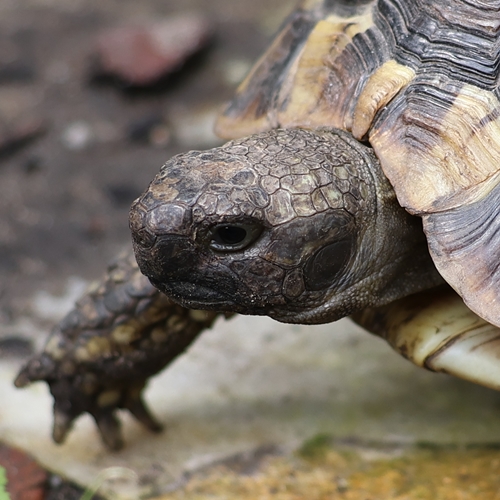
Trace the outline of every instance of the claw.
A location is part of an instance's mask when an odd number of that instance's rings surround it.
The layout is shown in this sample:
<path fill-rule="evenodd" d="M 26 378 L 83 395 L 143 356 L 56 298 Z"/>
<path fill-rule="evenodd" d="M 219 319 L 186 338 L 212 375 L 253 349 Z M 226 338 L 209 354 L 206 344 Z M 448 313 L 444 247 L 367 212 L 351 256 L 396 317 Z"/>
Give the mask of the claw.
<path fill-rule="evenodd" d="M 54 402 L 53 440 L 62 444 L 75 421 L 82 413 L 88 413 L 94 418 L 105 446 L 113 450 L 119 450 L 124 444 L 119 420 L 115 415 L 120 407 L 128 410 L 140 423 L 153 432 L 161 431 L 162 427 L 149 412 L 140 396 L 148 378 L 156 373 L 178 356 L 203 329 L 210 327 L 218 314 L 214 313 L 204 314 L 201 318 L 182 308 L 156 290 L 139 271 L 133 255 L 129 253 L 112 265 L 99 285 L 91 290 L 78 301 L 74 308 L 53 330 L 42 353 L 31 359 L 22 369 L 15 380 L 16 387 L 24 387 L 35 381 L 45 381 L 49 386 Z M 183 330 L 181 335 L 179 324 Z"/>
<path fill-rule="evenodd" d="M 23 368 L 19 373 L 15 379 L 14 382 L 15 387 L 19 388 L 23 388 L 29 385 L 31 381 L 27 372 L 27 368 Z"/>
<path fill-rule="evenodd" d="M 54 442 L 61 444 L 63 443 L 67 435 L 73 424 L 74 418 L 63 412 L 54 409 L 54 415 L 52 435 Z"/>
<path fill-rule="evenodd" d="M 49 379 L 56 371 L 56 366 L 54 361 L 51 357 L 44 353 L 33 358 L 21 369 L 14 382 L 15 386 L 19 388 L 25 387 L 31 383 L 36 381 Z"/>
<path fill-rule="evenodd" d="M 124 407 L 125 409 L 129 410 L 132 415 L 142 424 L 148 429 L 153 432 L 158 433 L 162 431 L 163 427 L 152 415 L 144 403 L 140 396 L 133 397 L 129 398 Z"/>
<path fill-rule="evenodd" d="M 110 449 L 114 451 L 117 451 L 123 448 L 124 444 L 121 429 L 120 421 L 110 412 L 107 412 L 99 415 L 93 415 L 100 433 L 102 439 L 105 445 Z"/>

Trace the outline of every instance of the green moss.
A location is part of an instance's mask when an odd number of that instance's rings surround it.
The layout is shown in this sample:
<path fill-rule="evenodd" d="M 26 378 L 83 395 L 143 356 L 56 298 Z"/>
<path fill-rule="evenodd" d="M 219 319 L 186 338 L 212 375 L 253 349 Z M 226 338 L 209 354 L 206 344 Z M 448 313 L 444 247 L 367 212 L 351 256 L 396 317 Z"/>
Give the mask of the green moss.
<path fill-rule="evenodd" d="M 7 483 L 7 477 L 6 472 L 4 468 L 0 466 L 0 500 L 10 500 L 10 497 L 6 489 Z"/>
<path fill-rule="evenodd" d="M 346 453 L 345 449 L 338 450 L 329 434 L 318 434 L 305 442 L 294 457 L 270 457 L 263 462 L 259 471 L 251 475 L 240 475 L 236 472 L 223 467 L 216 467 L 203 474 L 193 476 L 182 490 L 163 496 L 160 500 L 204 500 L 237 498 L 241 500 L 296 500 L 300 499 L 319 500 L 500 500 L 500 452 L 487 447 L 472 449 L 428 446 L 425 450 L 420 447 L 407 448 L 405 455 L 390 459 L 369 459 L 358 453 Z"/>
<path fill-rule="evenodd" d="M 297 453 L 301 458 L 308 459 L 320 459 L 324 457 L 333 444 L 333 438 L 330 434 L 324 433 L 320 433 L 305 441 L 302 445 L 297 451 Z"/>

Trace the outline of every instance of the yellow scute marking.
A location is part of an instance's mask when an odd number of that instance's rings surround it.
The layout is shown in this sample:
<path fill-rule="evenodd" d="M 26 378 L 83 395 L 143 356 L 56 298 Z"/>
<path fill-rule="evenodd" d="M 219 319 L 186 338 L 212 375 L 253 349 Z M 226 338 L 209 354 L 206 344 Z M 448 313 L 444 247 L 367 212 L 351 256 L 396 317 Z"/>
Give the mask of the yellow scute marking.
<path fill-rule="evenodd" d="M 432 213 L 460 206 L 464 203 L 470 203 L 487 194 L 498 181 L 500 170 L 500 118 L 496 117 L 500 104 L 494 94 L 471 85 L 463 85 L 453 104 L 443 117 L 436 118 L 435 122 L 422 125 L 413 119 L 410 124 L 407 118 L 400 116 L 391 122 L 391 126 L 372 131 L 370 140 L 386 174 L 395 188 L 400 204 L 415 214 Z M 405 140 L 409 129 L 414 142 Z"/>
<path fill-rule="evenodd" d="M 414 70 L 406 66 L 400 64 L 393 60 L 390 60 L 385 63 L 372 74 L 368 80 L 356 104 L 352 128 L 353 136 L 358 139 L 362 139 L 368 131 L 377 112 L 382 108 L 387 105 L 394 96 L 414 78 L 415 74 Z"/>
<path fill-rule="evenodd" d="M 278 99 L 278 120 L 280 127 L 295 126 L 331 126 L 344 128 L 344 118 L 341 108 L 329 99 L 324 93 L 328 83 L 334 61 L 339 57 L 355 35 L 365 31 L 374 24 L 370 10 L 364 14 L 348 18 L 343 18 L 332 15 L 323 20 L 318 22 L 308 37 L 306 44 L 285 78 Z M 341 96 L 345 90 L 339 88 L 336 93 Z"/>

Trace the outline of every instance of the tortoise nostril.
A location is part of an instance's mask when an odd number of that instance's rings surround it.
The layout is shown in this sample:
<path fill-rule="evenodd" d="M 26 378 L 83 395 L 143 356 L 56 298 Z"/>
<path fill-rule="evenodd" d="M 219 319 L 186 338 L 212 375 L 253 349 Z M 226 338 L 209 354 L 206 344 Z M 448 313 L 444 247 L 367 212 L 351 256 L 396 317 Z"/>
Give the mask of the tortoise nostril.
<path fill-rule="evenodd" d="M 144 228 L 139 230 L 132 232 L 132 237 L 134 244 L 141 246 L 143 248 L 152 248 L 156 241 L 156 236 L 150 232 Z"/>
<path fill-rule="evenodd" d="M 191 241 L 187 237 L 176 235 L 160 235 L 156 237 L 154 245 L 148 247 L 142 246 L 135 241 L 135 250 L 137 262 L 142 273 L 151 279 L 162 282 L 174 280 L 187 280 L 194 270 L 199 264 L 199 256 L 195 250 Z"/>

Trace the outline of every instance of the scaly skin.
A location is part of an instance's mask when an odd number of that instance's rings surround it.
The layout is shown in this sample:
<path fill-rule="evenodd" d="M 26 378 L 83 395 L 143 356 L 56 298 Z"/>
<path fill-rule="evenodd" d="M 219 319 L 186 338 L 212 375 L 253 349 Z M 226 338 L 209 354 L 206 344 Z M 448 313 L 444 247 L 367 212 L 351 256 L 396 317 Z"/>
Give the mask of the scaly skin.
<path fill-rule="evenodd" d="M 54 328 L 42 353 L 30 360 L 15 380 L 16 387 L 22 387 L 32 382 L 42 380 L 47 381 L 54 399 L 54 416 L 53 439 L 59 443 L 63 442 L 73 422 L 80 414 L 87 412 L 94 417 L 105 445 L 115 450 L 123 446 L 120 424 L 114 413 L 119 408 L 127 409 L 146 427 L 155 432 L 161 430 L 161 426 L 150 414 L 142 401 L 142 392 L 149 377 L 157 373 L 184 351 L 200 332 L 212 325 L 218 313 L 186 309 L 176 304 L 153 287 L 140 272 L 132 253 L 120 257 L 109 268 L 103 280 L 79 300 L 74 309 Z"/>
<path fill-rule="evenodd" d="M 139 267 L 154 285 L 185 307 L 270 316 L 278 321 L 307 324 L 331 322 L 365 308 L 383 305 L 402 297 L 437 285 L 442 282 L 430 258 L 420 219 L 409 215 L 399 204 L 372 150 L 342 131 L 333 129 L 279 129 L 236 140 L 208 151 L 194 151 L 178 155 L 165 164 L 148 189 L 132 206 L 130 223 Z"/>

